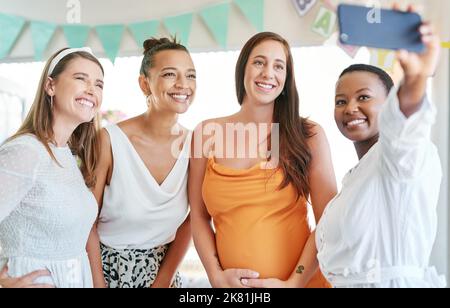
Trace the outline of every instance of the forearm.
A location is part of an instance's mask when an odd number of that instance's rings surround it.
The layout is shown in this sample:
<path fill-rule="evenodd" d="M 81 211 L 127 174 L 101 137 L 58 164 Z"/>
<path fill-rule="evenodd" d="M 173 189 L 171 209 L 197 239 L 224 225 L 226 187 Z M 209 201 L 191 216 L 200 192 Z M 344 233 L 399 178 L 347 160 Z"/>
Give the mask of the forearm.
<path fill-rule="evenodd" d="M 183 260 L 189 247 L 192 238 L 190 222 L 190 218 L 189 216 L 185 221 L 180 227 L 177 232 L 175 240 L 171 243 L 167 252 L 162 262 L 155 281 L 152 287 L 160 287 L 169 288 L 171 285 L 176 273 L 179 266 Z"/>
<path fill-rule="evenodd" d="M 105 277 L 104 279 L 101 253 L 100 244 L 100 240 L 98 234 L 96 224 L 92 229 L 88 240 L 86 249 L 87 251 L 92 273 L 94 286 L 96 288 L 106 288 Z"/>
<path fill-rule="evenodd" d="M 400 104 L 400 109 L 407 119 L 421 108 L 426 91 L 428 76 L 406 76 L 404 82 L 401 86 L 398 92 L 398 96 Z"/>
<path fill-rule="evenodd" d="M 317 251 L 315 243 L 315 230 L 309 237 L 306 243 L 300 258 L 293 273 L 291 275 L 289 279 L 293 287 L 297 287 L 301 288 L 305 287 L 317 271 L 319 267 L 317 257 Z"/>
<path fill-rule="evenodd" d="M 209 280 L 214 287 L 217 274 L 218 273 L 223 271 L 217 254 L 217 250 L 215 242 L 215 235 L 211 225 L 211 221 L 203 218 L 199 218 L 195 219 L 194 216 L 192 220 L 192 225 L 193 235 L 195 246 L 204 267 L 207 273 Z"/>

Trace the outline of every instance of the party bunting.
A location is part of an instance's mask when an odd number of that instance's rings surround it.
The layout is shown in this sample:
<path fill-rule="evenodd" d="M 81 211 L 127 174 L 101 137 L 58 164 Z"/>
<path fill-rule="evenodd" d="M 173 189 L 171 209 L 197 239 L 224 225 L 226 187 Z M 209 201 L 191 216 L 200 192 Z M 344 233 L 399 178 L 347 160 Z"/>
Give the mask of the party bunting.
<path fill-rule="evenodd" d="M 134 38 L 139 47 L 143 47 L 144 42 L 149 38 L 156 36 L 160 22 L 158 21 L 150 21 L 146 22 L 142 22 L 129 24 L 128 27 Z"/>
<path fill-rule="evenodd" d="M 239 7 L 242 12 L 246 17 L 255 27 L 258 32 L 264 31 L 264 0 L 234 0 L 234 3 Z"/>
<path fill-rule="evenodd" d="M 83 25 L 73 24 L 69 24 L 71 25 L 63 25 L 62 27 L 67 41 L 70 48 L 80 48 L 86 46 L 86 45 L 91 28 L 89 26 Z"/>
<path fill-rule="evenodd" d="M 25 24 L 25 19 L 20 17 L 2 14 L 0 12 L 0 60 L 7 56 L 10 52 L 21 32 Z"/>
<path fill-rule="evenodd" d="M 193 13 L 186 14 L 167 18 L 164 19 L 164 24 L 167 29 L 171 35 L 176 36 L 180 40 L 183 45 L 188 45 L 190 35 L 192 26 L 193 18 Z"/>
<path fill-rule="evenodd" d="M 336 24 L 337 18 L 337 16 L 335 12 L 330 9 L 329 9 L 324 6 L 323 5 L 320 9 L 318 14 L 314 22 L 312 27 L 312 31 L 326 38 L 330 37 L 334 30 Z"/>
<path fill-rule="evenodd" d="M 56 24 L 45 22 L 35 21 L 31 21 L 31 30 L 34 49 L 34 57 L 36 61 L 42 61 L 44 53 L 48 45 L 56 30 L 57 26 Z"/>
<path fill-rule="evenodd" d="M 124 25 L 117 24 L 115 25 L 104 25 L 96 26 L 95 28 L 107 56 L 114 64 L 115 60 L 119 52 L 120 46 L 122 39 L 124 33 L 125 27 Z"/>
<path fill-rule="evenodd" d="M 218 5 L 213 7 L 206 8 L 200 12 L 200 15 L 218 43 L 219 43 L 221 47 L 225 48 L 227 47 L 228 31 L 228 24 L 229 18 L 230 6 L 227 2 L 227 4 Z"/>
<path fill-rule="evenodd" d="M 392 73 L 394 71 L 394 67 L 396 59 L 395 56 L 395 52 L 390 50 L 378 49 L 371 49 L 370 52 L 371 57 L 370 62 L 370 64 L 381 68 L 387 71 Z"/>
<path fill-rule="evenodd" d="M 304 16 L 313 8 L 317 1 L 318 0 L 292 0 L 293 3 L 296 9 L 300 16 Z"/>

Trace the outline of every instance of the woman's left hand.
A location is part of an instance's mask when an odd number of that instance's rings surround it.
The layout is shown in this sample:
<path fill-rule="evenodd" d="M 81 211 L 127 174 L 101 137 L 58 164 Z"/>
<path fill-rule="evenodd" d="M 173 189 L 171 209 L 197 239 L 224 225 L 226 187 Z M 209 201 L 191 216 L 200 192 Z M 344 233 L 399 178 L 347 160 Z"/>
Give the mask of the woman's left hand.
<path fill-rule="evenodd" d="M 407 80 L 413 80 L 419 78 L 427 78 L 433 76 L 436 70 L 440 54 L 440 40 L 432 24 L 428 22 L 424 22 L 420 27 L 419 31 L 421 35 L 421 39 L 425 46 L 425 51 L 420 54 L 403 50 L 397 51 L 397 58 L 404 71 L 406 81 Z M 408 12 L 415 12 L 414 6 L 409 6 Z M 398 10 L 398 5 L 393 8 Z"/>

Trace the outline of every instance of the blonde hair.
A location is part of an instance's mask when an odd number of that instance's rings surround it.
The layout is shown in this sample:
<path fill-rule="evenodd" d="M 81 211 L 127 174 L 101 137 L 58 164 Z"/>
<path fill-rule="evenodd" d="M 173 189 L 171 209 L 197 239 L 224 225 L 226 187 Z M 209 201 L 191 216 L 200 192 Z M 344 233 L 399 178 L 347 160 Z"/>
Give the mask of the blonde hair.
<path fill-rule="evenodd" d="M 55 143 L 53 127 L 54 121 L 51 103 L 51 98 L 47 93 L 45 89 L 50 63 L 58 54 L 67 49 L 62 49 L 56 53 L 47 61 L 39 83 L 35 98 L 30 110 L 22 125 L 16 133 L 5 142 L 8 142 L 23 135 L 30 134 L 35 135 L 44 146 L 53 160 L 59 165 L 52 151 L 49 146 L 49 143 Z M 94 172 L 97 164 L 99 153 L 98 134 L 100 126 L 100 118 L 97 114 L 94 119 L 87 123 L 83 123 L 76 128 L 68 141 L 68 145 L 74 155 L 76 155 L 80 161 L 80 169 L 83 175 L 86 185 L 90 188 L 94 187 L 96 183 Z M 83 58 L 98 64 L 104 75 L 104 70 L 98 59 L 88 52 L 81 51 L 69 54 L 65 57 L 57 64 L 50 77 L 55 80 L 67 67 L 70 62 L 77 58 Z"/>

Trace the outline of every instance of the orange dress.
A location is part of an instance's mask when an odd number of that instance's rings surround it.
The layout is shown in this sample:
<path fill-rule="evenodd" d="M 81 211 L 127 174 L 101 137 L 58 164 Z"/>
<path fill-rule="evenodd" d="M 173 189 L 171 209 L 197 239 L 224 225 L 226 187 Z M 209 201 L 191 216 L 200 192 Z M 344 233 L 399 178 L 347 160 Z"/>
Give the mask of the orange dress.
<path fill-rule="evenodd" d="M 216 163 L 214 158 L 209 158 L 202 189 L 203 199 L 208 211 L 212 218 L 216 232 L 216 244 L 219 260 L 223 269 L 239 268 L 257 271 L 261 278 L 277 278 L 283 280 L 287 280 L 295 269 L 304 247 L 311 233 L 311 229 L 308 222 L 306 201 L 303 197 L 297 201 L 295 190 L 291 184 L 280 191 L 278 188 L 283 180 L 282 170 L 262 169 L 259 164 L 249 169 L 242 170 L 230 168 Z M 312 287 L 331 287 L 318 270 L 307 286 Z"/>

